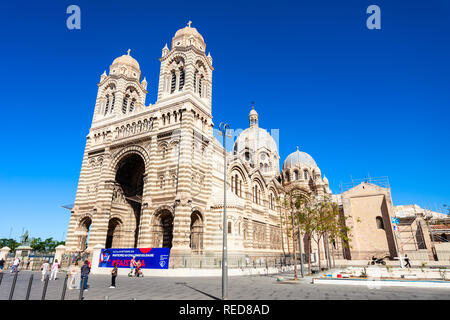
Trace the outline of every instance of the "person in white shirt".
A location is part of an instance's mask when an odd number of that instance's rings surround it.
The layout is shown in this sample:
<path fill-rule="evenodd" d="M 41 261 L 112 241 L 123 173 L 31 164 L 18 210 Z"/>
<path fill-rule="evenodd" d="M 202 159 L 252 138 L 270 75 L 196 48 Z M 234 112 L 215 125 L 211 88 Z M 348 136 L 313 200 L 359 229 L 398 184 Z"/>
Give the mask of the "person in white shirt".
<path fill-rule="evenodd" d="M 52 263 L 51 271 L 50 280 L 56 280 L 57 272 L 58 274 L 59 264 L 57 259 L 56 258 L 53 264 Z"/>
<path fill-rule="evenodd" d="M 13 263 L 12 266 L 10 273 L 11 271 L 11 273 L 14 272 L 18 272 L 18 268 L 20 263 L 20 259 L 18 258 L 16 258 Z"/>
<path fill-rule="evenodd" d="M 49 269 L 49 266 L 48 259 L 46 260 L 45 261 L 41 267 L 42 273 L 41 281 L 44 281 L 44 279 Z"/>

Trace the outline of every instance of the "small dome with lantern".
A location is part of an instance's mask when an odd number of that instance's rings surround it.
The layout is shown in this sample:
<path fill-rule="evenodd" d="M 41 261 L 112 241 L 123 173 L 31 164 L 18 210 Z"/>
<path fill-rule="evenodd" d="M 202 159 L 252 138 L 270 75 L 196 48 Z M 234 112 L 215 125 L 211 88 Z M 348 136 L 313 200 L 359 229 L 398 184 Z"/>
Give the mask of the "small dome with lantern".
<path fill-rule="evenodd" d="M 133 58 L 130 54 L 131 49 L 127 49 L 127 54 L 119 57 L 114 60 L 110 67 L 110 75 L 124 75 L 131 78 L 135 78 L 140 79 L 141 72 L 139 64 L 136 59 Z"/>
<path fill-rule="evenodd" d="M 187 26 L 177 31 L 173 37 L 171 47 L 173 48 L 177 46 L 188 46 L 192 45 L 204 52 L 206 48 L 206 44 L 201 34 L 197 30 L 197 29 L 191 26 L 192 22 L 190 20 L 187 25 Z"/>

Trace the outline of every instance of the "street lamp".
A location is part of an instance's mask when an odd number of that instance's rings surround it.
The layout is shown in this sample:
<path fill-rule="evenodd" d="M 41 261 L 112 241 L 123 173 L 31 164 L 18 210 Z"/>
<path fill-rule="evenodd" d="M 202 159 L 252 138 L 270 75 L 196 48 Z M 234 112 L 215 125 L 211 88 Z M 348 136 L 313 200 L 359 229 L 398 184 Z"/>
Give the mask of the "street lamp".
<path fill-rule="evenodd" d="M 226 123 L 219 123 L 219 128 L 223 136 L 224 156 L 224 192 L 223 215 L 223 233 L 222 268 L 222 300 L 226 300 L 228 292 L 228 280 L 227 257 L 227 230 L 226 203 L 226 189 L 227 179 L 226 168 L 227 170 L 226 161 L 226 153 L 227 155 L 226 146 L 226 137 L 227 137 L 226 133 L 227 129 L 230 130 L 230 126 Z"/>

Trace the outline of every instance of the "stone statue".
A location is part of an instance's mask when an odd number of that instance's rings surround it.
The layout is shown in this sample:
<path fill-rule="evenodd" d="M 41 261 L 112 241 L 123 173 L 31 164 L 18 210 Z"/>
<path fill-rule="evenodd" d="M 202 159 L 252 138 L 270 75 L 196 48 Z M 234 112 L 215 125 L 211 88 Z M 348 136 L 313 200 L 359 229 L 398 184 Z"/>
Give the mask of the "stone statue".
<path fill-rule="evenodd" d="M 21 237 L 21 245 L 28 246 L 29 246 L 30 243 L 29 238 L 28 230 L 27 229 Z"/>

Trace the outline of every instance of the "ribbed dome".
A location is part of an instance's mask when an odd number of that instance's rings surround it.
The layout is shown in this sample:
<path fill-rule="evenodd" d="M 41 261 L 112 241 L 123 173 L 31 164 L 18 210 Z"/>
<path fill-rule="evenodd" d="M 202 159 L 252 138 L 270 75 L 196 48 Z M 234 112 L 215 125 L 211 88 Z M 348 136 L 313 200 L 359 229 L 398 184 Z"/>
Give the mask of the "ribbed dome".
<path fill-rule="evenodd" d="M 278 154 L 278 151 L 276 143 L 272 136 L 265 130 L 261 128 L 257 127 L 252 127 L 244 130 L 238 137 L 234 145 L 234 151 L 239 152 L 247 147 L 251 150 L 255 151 L 261 148 L 266 148 L 271 151 Z"/>
<path fill-rule="evenodd" d="M 193 45 L 199 49 L 205 52 L 206 44 L 201 34 L 200 34 L 195 27 L 191 27 L 191 21 L 189 21 L 187 26 L 177 31 L 172 39 L 172 50 L 176 46 L 186 46 Z"/>
<path fill-rule="evenodd" d="M 191 36 L 191 35 L 198 38 L 203 42 L 204 42 L 204 40 L 202 36 L 197 30 L 196 28 L 188 26 L 185 26 L 187 27 L 181 29 L 176 32 L 174 38 L 176 38 L 184 36 Z"/>
<path fill-rule="evenodd" d="M 289 155 L 286 159 L 283 164 L 283 169 L 291 168 L 293 167 L 305 165 L 311 167 L 317 167 L 317 165 L 313 158 L 308 154 L 297 149 L 298 150 L 294 152 Z"/>
<path fill-rule="evenodd" d="M 127 65 L 135 68 L 138 70 L 140 70 L 140 68 L 139 64 L 134 58 L 129 55 L 130 51 L 129 49 L 127 55 L 123 55 L 115 59 L 112 64 L 118 64 Z"/>

